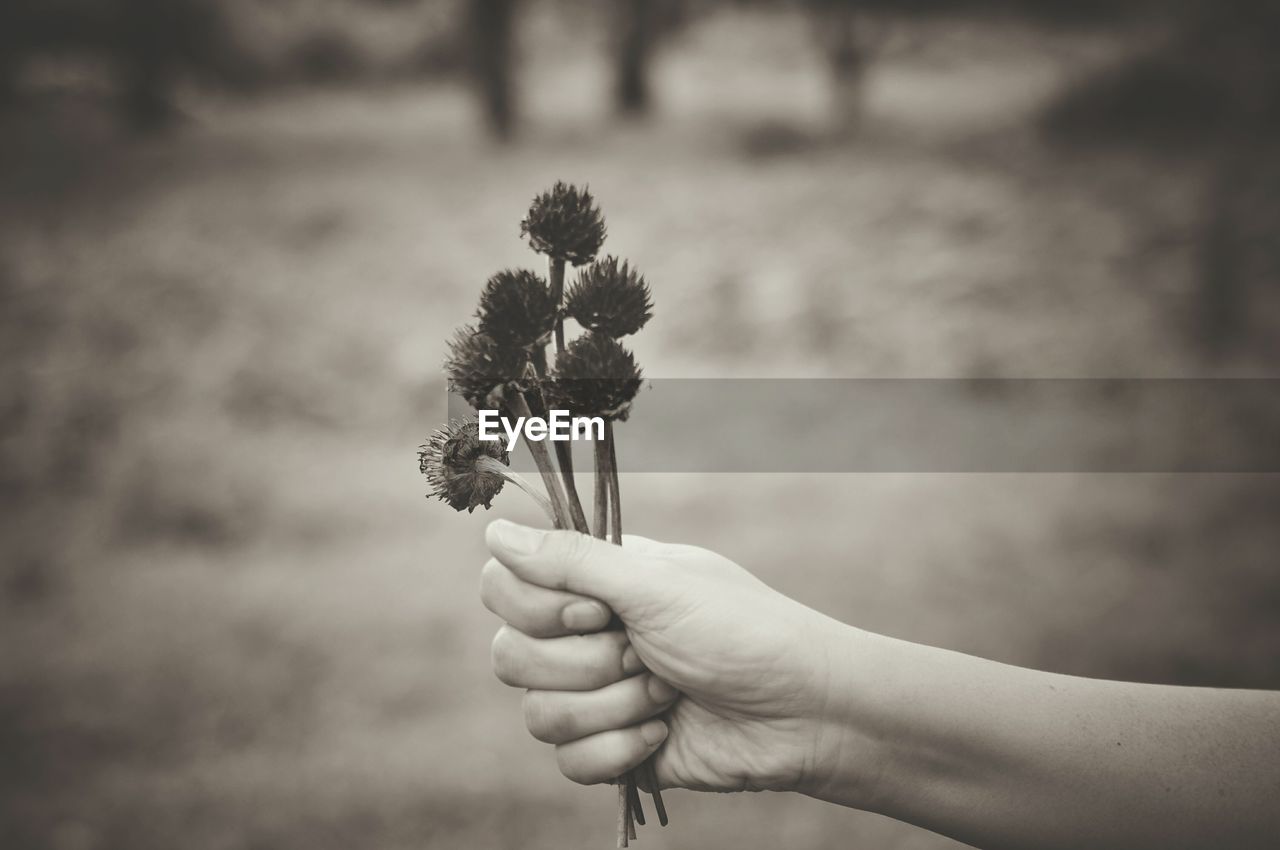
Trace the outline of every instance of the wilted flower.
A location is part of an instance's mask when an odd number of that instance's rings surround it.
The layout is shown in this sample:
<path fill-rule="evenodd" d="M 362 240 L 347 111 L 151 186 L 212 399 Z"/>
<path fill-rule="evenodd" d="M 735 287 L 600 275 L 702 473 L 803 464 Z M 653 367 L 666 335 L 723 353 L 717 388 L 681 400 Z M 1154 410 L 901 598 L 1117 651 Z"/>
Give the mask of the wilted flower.
<path fill-rule="evenodd" d="M 557 358 L 554 378 L 549 388 L 549 405 L 564 407 L 575 415 L 600 416 L 606 419 L 624 421 L 629 415 L 631 404 L 642 383 L 642 374 L 631 353 L 615 340 L 604 334 L 589 332 L 572 341 L 563 354 Z"/>
<path fill-rule="evenodd" d="M 566 263 L 581 267 L 595 260 L 607 234 L 603 215 L 589 191 L 558 181 L 550 190 L 535 197 L 519 228 L 534 250 L 549 257 L 547 278 L 529 271 L 503 270 L 488 279 L 480 298 L 477 324 L 455 330 L 444 365 L 449 387 L 482 412 L 480 419 L 456 420 L 434 432 L 419 452 L 420 470 L 426 477 L 432 493 L 458 511 L 487 507 L 508 481 L 528 494 L 555 528 L 591 533 L 574 481 L 573 454 L 543 419 L 543 435 L 555 439 L 556 462 L 532 426 L 546 414 L 553 424 L 565 409 L 573 416 L 602 417 L 595 444 L 594 535 L 621 546 L 623 529 L 614 422 L 627 419 L 643 378 L 632 354 L 616 340 L 639 331 L 652 316 L 651 293 L 643 277 L 627 263 L 609 256 L 583 270 L 565 298 Z M 619 777 L 618 840 L 622 848 L 635 836 L 635 823 L 645 824 L 635 780 L 647 776 L 661 825 L 668 822 L 651 761 Z M 542 489 L 510 470 L 507 445 L 514 446 L 516 433 L 507 426 L 513 416 L 523 425 L 524 441 L 542 480 Z M 480 424 L 496 408 L 509 441 L 480 439 Z M 569 314 L 587 331 L 566 345 L 564 327 Z M 548 374 L 547 343 L 555 338 L 554 372 Z"/>
<path fill-rule="evenodd" d="M 465 509 L 469 512 L 482 505 L 488 510 L 492 500 L 503 488 L 506 478 L 502 470 L 509 462 L 508 453 L 499 441 L 480 441 L 478 435 L 478 423 L 474 420 L 453 420 L 447 425 L 435 431 L 419 452 L 420 468 L 431 487 L 431 494 L 446 502 L 457 511 Z"/>
<path fill-rule="evenodd" d="M 501 344 L 494 337 L 478 331 L 471 326 L 463 326 L 455 331 L 454 337 L 449 343 L 449 353 L 444 364 L 450 390 L 462 396 L 476 408 L 502 408 L 508 388 L 523 389 L 526 378 L 526 369 L 529 359 L 527 350 L 511 344 Z"/>
<path fill-rule="evenodd" d="M 566 299 L 566 312 L 585 328 L 616 338 L 635 333 L 643 327 L 652 316 L 652 301 L 648 285 L 642 276 L 625 261 L 620 261 L 615 257 L 609 256 L 593 263 L 582 271 L 568 291 Z"/>
<path fill-rule="evenodd" d="M 493 275 L 487 282 L 481 294 L 478 314 L 480 331 L 502 344 L 526 348 L 544 345 L 549 341 L 558 314 L 558 305 L 553 302 L 545 280 L 534 272 L 523 270 L 505 270 Z"/>
<path fill-rule="evenodd" d="M 521 234 L 528 237 L 533 250 L 577 266 L 590 262 L 597 254 L 605 238 L 606 230 L 603 216 L 589 191 L 557 181 L 551 190 L 536 196 L 521 226 Z"/>

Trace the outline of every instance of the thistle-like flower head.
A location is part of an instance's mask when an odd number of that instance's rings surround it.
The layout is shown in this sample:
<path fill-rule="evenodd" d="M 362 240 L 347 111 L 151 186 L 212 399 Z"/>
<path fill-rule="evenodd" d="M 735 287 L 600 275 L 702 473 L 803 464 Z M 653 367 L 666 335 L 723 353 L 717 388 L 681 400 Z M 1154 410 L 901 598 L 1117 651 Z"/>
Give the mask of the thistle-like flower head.
<path fill-rule="evenodd" d="M 631 353 L 613 338 L 601 333 L 589 332 L 572 341 L 561 356 L 557 357 L 554 378 L 549 389 L 549 404 L 567 409 L 574 415 L 597 416 L 612 420 L 625 421 L 629 414 L 632 402 L 642 383 L 642 374 Z"/>
<path fill-rule="evenodd" d="M 577 266 L 590 262 L 597 254 L 606 236 L 606 229 L 603 216 L 589 191 L 557 180 L 552 189 L 537 196 L 521 224 L 521 235 L 528 237 L 531 246 L 536 251 Z"/>
<path fill-rule="evenodd" d="M 616 257 L 608 256 L 595 262 L 580 272 L 566 296 L 566 312 L 585 328 L 616 338 L 635 333 L 643 327 L 652 316 L 652 301 L 648 285 L 642 276 L 625 261 L 619 261 Z"/>
<path fill-rule="evenodd" d="M 546 281 L 534 272 L 523 270 L 505 270 L 493 275 L 487 282 L 481 294 L 478 312 L 479 331 L 503 345 L 525 348 L 530 348 L 546 344 L 553 330 L 557 316 L 557 305 L 553 302 Z"/>
<path fill-rule="evenodd" d="M 490 335 L 480 332 L 471 326 L 463 326 L 455 331 L 444 366 L 450 390 L 462 396 L 476 408 L 501 409 L 505 407 L 504 399 L 509 389 L 526 389 L 526 368 L 529 363 L 529 355 L 526 349 L 510 344 L 503 344 Z"/>
<path fill-rule="evenodd" d="M 477 421 L 469 419 L 452 421 L 432 434 L 427 443 L 419 449 L 420 470 L 426 477 L 431 489 L 431 494 L 446 502 L 457 511 L 465 509 L 470 512 L 480 505 L 490 509 L 492 500 L 501 490 L 505 482 L 504 476 L 492 468 L 495 462 L 509 466 L 509 456 L 500 441 L 480 441 Z"/>

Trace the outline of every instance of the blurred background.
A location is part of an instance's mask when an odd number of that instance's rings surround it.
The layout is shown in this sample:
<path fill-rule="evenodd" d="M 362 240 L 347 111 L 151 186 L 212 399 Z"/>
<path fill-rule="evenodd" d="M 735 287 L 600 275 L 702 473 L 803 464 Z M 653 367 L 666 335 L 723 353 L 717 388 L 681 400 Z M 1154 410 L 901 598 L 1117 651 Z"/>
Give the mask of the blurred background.
<path fill-rule="evenodd" d="M 492 512 L 458 516 L 425 496 L 414 453 L 446 412 L 440 364 L 448 331 L 471 315 L 481 282 L 498 267 L 542 265 L 517 235 L 531 197 L 558 178 L 591 185 L 611 225 L 606 249 L 634 260 L 653 284 L 657 316 L 633 346 L 650 377 L 1276 377 L 1280 341 L 1280 11 L 1271 0 L 729 2 L 662 0 L 6 0 L 0 7 L 0 498 L 0 846 L 7 848 L 601 848 L 613 845 L 613 790 L 572 786 L 522 727 L 518 695 L 491 678 L 487 648 L 496 623 L 476 599 L 483 523 L 494 516 L 539 522 L 527 500 L 504 493 Z M 1280 687 L 1280 482 L 1273 475 L 626 475 L 622 484 L 632 531 L 717 548 L 799 600 L 870 630 L 1060 672 L 1200 685 Z M 956 844 L 917 829 L 787 795 L 705 796 L 671 792 L 672 827 L 641 832 L 643 848 L 944 848 Z"/>

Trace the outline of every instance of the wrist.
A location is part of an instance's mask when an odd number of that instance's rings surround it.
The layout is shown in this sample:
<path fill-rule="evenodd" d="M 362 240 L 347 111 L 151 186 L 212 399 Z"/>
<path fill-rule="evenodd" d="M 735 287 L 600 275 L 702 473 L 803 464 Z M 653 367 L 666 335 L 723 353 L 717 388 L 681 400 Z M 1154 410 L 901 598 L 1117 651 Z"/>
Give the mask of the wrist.
<path fill-rule="evenodd" d="M 895 656 L 899 642 L 823 617 L 819 629 L 823 674 L 819 678 L 822 690 L 815 700 L 813 752 L 796 790 L 818 799 L 864 810 L 881 810 L 887 789 L 892 745 L 887 733 L 889 725 L 878 719 L 892 716 L 893 709 L 884 702 L 893 689 L 886 686 L 898 664 Z"/>

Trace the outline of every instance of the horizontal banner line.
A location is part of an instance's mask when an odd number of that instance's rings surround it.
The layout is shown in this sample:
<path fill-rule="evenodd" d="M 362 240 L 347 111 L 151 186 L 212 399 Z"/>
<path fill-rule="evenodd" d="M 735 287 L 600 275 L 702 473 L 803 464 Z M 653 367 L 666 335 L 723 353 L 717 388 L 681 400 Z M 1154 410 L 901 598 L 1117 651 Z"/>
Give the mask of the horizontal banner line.
<path fill-rule="evenodd" d="M 616 426 L 619 465 L 623 472 L 1280 472 L 1280 379 L 655 379 L 645 382 L 627 420 Z M 591 444 L 573 443 L 578 470 L 590 470 Z M 465 401 L 451 395 L 448 408 L 452 419 L 475 414 Z M 511 458 L 515 469 L 535 469 L 523 445 Z"/>

